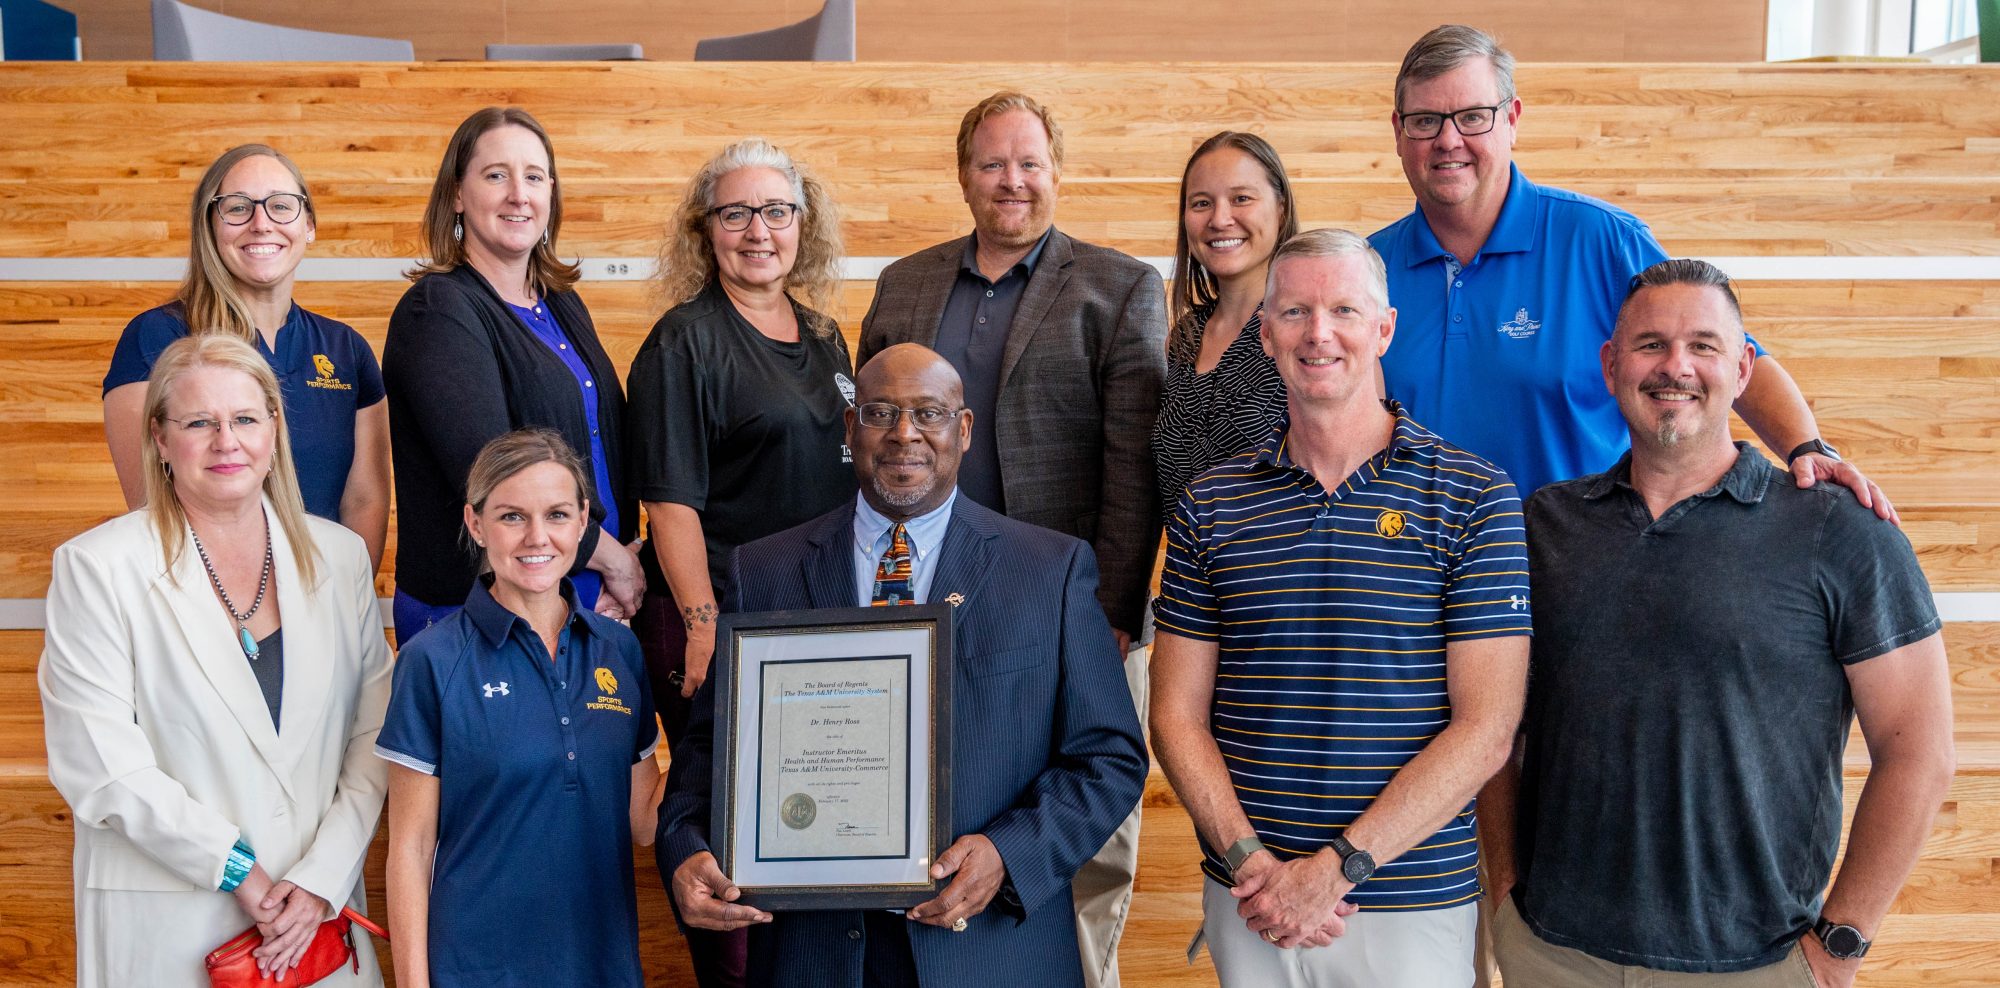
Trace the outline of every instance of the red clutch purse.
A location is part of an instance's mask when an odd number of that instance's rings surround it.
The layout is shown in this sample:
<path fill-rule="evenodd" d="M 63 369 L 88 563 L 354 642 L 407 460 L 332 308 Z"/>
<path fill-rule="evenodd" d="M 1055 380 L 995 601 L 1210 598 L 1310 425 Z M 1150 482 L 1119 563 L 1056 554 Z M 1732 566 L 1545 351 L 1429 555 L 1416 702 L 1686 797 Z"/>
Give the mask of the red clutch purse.
<path fill-rule="evenodd" d="M 212 988 L 301 988 L 317 983 L 345 964 L 351 963 L 355 971 L 359 971 L 359 960 L 352 942 L 351 923 L 385 940 L 389 939 L 386 931 L 350 908 L 344 908 L 337 917 L 321 924 L 296 967 L 286 974 L 286 980 L 281 983 L 259 970 L 252 952 L 263 943 L 263 938 L 254 925 L 207 955 L 206 966 Z"/>

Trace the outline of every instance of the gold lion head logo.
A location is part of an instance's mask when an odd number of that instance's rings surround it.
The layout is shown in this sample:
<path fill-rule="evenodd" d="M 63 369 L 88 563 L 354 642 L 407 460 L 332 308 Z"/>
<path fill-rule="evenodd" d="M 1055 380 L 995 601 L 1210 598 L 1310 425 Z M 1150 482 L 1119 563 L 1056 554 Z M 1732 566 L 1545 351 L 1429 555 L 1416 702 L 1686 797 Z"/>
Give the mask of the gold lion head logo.
<path fill-rule="evenodd" d="M 600 690 L 607 694 L 616 694 L 618 682 L 611 670 L 605 667 L 598 667 L 595 671 L 595 678 Z"/>
<path fill-rule="evenodd" d="M 335 373 L 335 367 L 332 361 L 324 354 L 314 354 L 313 363 L 319 378 L 325 380 L 332 378 Z"/>
<path fill-rule="evenodd" d="M 1380 536 L 1390 539 L 1397 538 L 1405 528 L 1405 518 L 1401 512 L 1394 510 L 1384 510 L 1379 514 L 1375 524 L 1375 530 Z"/>

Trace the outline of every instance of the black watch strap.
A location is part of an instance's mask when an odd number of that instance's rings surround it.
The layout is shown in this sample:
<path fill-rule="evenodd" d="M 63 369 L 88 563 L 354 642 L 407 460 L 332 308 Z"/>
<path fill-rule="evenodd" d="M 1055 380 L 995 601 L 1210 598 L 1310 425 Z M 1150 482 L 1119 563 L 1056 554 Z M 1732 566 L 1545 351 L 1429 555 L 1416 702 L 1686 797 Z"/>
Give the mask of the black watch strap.
<path fill-rule="evenodd" d="M 1822 915 L 1813 928 L 1813 933 L 1827 953 L 1836 959 L 1849 960 L 1864 957 L 1873 942 L 1864 938 L 1856 928 L 1845 924 L 1837 924 Z"/>
<path fill-rule="evenodd" d="M 1786 462 L 1788 466 L 1799 457 L 1808 454 L 1817 454 L 1825 456 L 1836 461 L 1840 461 L 1841 457 L 1837 450 L 1829 443 L 1820 438 L 1816 437 L 1798 445 L 1786 455 Z"/>

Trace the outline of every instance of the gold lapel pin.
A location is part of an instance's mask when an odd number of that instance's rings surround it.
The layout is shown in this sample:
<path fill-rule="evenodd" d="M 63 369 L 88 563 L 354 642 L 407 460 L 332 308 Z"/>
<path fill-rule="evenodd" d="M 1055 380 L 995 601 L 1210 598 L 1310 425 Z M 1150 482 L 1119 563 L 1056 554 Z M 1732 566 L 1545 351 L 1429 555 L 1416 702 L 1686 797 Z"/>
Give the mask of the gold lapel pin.
<path fill-rule="evenodd" d="M 963 604 L 966 599 L 962 593 L 954 592 L 946 597 L 946 601 L 950 604 L 955 607 Z"/>

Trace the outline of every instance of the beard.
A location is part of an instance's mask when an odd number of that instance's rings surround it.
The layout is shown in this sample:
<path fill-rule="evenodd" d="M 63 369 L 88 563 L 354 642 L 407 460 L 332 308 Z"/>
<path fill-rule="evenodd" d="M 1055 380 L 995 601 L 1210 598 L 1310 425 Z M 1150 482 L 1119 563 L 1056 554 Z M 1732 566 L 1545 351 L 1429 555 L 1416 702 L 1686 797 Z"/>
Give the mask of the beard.
<path fill-rule="evenodd" d="M 1662 415 L 1654 430 L 1654 437 L 1660 447 L 1671 449 L 1690 437 L 1692 432 L 1683 421 L 1682 410 L 1677 409 Z M 1641 386 L 1641 394 L 1664 390 L 1676 390 L 1685 391 L 1695 395 L 1695 400 L 1687 403 L 1689 407 L 1686 411 L 1693 412 L 1707 396 L 1707 390 L 1695 381 L 1681 382 L 1664 374 L 1647 379 Z"/>
<path fill-rule="evenodd" d="M 900 489 L 891 489 L 884 484 L 878 476 L 871 478 L 871 485 L 878 496 L 883 502 L 898 508 L 908 508 L 919 504 L 929 497 L 936 487 L 936 475 L 932 474 L 926 481 L 916 487 Z"/>

